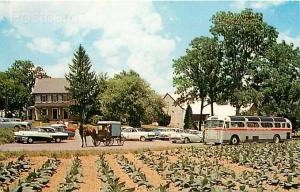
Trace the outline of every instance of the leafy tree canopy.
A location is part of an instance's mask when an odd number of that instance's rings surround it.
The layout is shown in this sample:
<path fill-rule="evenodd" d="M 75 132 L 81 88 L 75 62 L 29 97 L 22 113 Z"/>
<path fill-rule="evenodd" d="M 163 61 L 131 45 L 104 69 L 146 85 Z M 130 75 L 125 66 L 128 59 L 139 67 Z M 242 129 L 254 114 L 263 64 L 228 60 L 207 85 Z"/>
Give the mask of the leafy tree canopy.
<path fill-rule="evenodd" d="M 141 122 L 152 122 L 158 120 L 158 115 L 162 113 L 163 102 L 159 95 L 156 94 L 150 87 L 148 83 L 139 76 L 139 74 L 131 70 L 129 71 L 123 71 L 107 81 L 107 87 L 100 99 L 102 107 L 102 112 L 105 120 L 114 120 L 121 121 L 135 127 L 139 127 L 141 124 Z"/>

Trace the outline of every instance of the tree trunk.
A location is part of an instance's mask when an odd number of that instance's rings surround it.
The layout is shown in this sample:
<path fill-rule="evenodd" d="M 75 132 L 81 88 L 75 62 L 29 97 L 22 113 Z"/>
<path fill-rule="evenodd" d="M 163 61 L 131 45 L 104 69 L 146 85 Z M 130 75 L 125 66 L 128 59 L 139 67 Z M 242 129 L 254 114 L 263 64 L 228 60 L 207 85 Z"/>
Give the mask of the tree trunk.
<path fill-rule="evenodd" d="M 240 112 L 241 106 L 237 105 L 236 108 L 236 115 L 239 116 L 240 114 Z"/>
<path fill-rule="evenodd" d="M 204 97 L 201 98 L 201 103 L 200 116 L 200 121 L 199 130 L 201 130 L 202 120 L 203 113 L 204 103 Z"/>
<path fill-rule="evenodd" d="M 211 99 L 211 104 L 210 102 L 211 108 L 211 116 L 214 116 L 214 108 L 213 103 L 214 105 L 214 100 L 212 96 Z"/>

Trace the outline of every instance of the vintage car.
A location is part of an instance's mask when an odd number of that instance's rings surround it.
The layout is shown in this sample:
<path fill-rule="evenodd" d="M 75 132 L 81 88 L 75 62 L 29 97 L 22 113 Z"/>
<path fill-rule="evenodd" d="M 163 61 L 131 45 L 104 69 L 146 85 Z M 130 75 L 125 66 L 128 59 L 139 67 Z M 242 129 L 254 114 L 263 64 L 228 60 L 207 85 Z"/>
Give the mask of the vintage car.
<path fill-rule="evenodd" d="M 30 131 L 19 131 L 14 133 L 15 141 L 18 142 L 28 143 L 30 144 L 36 141 L 45 141 L 49 142 L 54 141 L 57 143 L 58 143 L 68 138 L 68 134 L 66 133 L 60 132 L 56 132 L 54 128 L 50 127 L 40 127 L 36 128 L 32 128 Z"/>
<path fill-rule="evenodd" d="M 175 133 L 170 136 L 170 141 L 173 143 L 190 143 L 199 142 L 203 142 L 203 135 L 202 131 L 194 130 L 186 130 L 181 133 Z"/>
<path fill-rule="evenodd" d="M 21 128 L 28 129 L 26 128 L 30 129 L 31 127 L 31 122 L 24 122 L 19 119 L 11 118 L 0 118 L 0 128 L 13 128 L 17 129 Z"/>
<path fill-rule="evenodd" d="M 173 134 L 182 133 L 183 131 L 183 129 L 181 128 L 158 128 L 158 130 L 157 130 L 159 133 L 159 139 L 164 140 L 170 140 L 171 135 Z"/>
<path fill-rule="evenodd" d="M 71 138 L 75 137 L 75 130 L 73 131 L 74 130 L 69 130 L 65 124 L 54 124 L 50 125 L 50 126 L 55 129 L 56 132 L 63 132 L 68 133 L 68 137 Z"/>
<path fill-rule="evenodd" d="M 155 139 L 155 133 L 151 132 L 147 132 L 145 131 L 141 128 L 127 128 L 123 130 L 122 131 L 122 136 L 127 140 L 135 140 L 146 141 L 146 140 L 153 141 L 151 140 Z"/>

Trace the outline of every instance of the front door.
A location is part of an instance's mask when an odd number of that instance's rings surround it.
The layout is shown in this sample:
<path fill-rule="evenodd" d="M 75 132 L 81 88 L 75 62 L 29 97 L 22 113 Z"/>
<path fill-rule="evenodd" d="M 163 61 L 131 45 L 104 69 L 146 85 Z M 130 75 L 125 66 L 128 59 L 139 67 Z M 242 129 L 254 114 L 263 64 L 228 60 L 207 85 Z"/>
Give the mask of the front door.
<path fill-rule="evenodd" d="M 66 109 L 63 109 L 64 112 L 63 115 L 64 116 L 63 119 L 68 119 L 68 113 Z"/>
<path fill-rule="evenodd" d="M 58 109 L 57 108 L 53 108 L 52 111 L 52 115 L 53 119 L 58 119 Z"/>

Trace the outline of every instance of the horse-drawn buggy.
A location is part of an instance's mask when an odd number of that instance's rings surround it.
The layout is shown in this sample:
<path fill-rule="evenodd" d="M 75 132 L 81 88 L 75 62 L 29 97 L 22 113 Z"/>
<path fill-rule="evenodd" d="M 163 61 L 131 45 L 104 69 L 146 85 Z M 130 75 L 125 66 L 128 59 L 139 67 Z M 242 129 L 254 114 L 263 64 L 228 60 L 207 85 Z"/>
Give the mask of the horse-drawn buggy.
<path fill-rule="evenodd" d="M 111 145 L 112 145 L 116 142 L 119 145 L 123 145 L 125 140 L 125 139 L 121 134 L 121 123 L 116 121 L 99 121 L 97 124 L 95 132 L 94 144 L 95 146 L 99 146 L 101 142 L 106 146 Z"/>

